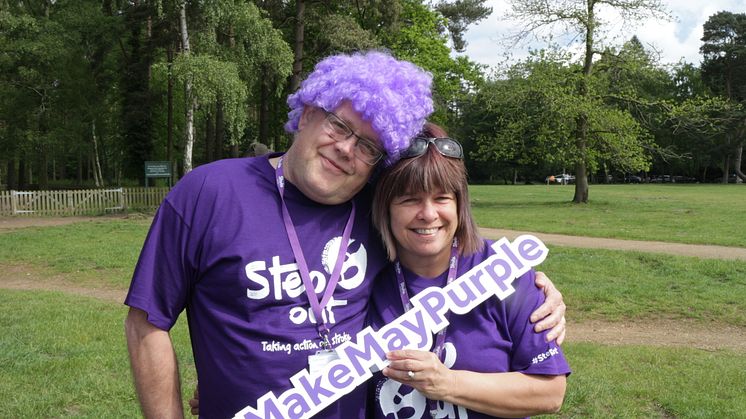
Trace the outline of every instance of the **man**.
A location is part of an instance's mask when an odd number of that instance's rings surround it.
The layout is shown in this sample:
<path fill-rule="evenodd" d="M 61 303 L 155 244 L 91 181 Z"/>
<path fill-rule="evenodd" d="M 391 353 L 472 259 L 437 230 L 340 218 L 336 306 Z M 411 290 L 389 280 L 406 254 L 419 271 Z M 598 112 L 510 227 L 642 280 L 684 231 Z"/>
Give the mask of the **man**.
<path fill-rule="evenodd" d="M 160 206 L 143 248 L 125 304 L 131 306 L 126 322 L 126 333 L 136 388 L 145 417 L 181 417 L 183 413 L 176 360 L 168 332 L 182 310 L 186 309 L 199 384 L 199 410 L 202 417 L 230 417 L 271 390 L 277 395 L 291 386 L 289 378 L 302 369 L 324 362 L 316 352 L 346 342 L 362 329 L 373 279 L 387 261 L 369 220 L 370 192 L 366 186 L 379 165 L 393 164 L 432 111 L 431 76 L 414 65 L 379 52 L 332 56 L 320 62 L 295 94 L 287 99 L 291 109 L 286 129 L 294 134 L 294 143 L 284 155 L 273 154 L 259 158 L 224 160 L 197 168 L 179 182 Z M 364 417 L 365 393 L 360 388 L 316 415 L 325 418 Z M 564 306 L 555 290 L 545 311 L 559 305 L 550 323 L 559 323 L 562 334 Z"/>

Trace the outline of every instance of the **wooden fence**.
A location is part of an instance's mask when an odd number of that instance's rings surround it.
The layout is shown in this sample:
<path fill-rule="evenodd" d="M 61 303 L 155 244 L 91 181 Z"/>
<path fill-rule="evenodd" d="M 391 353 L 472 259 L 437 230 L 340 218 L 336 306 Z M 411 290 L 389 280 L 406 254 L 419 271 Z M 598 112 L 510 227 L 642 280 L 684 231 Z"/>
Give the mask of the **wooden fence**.
<path fill-rule="evenodd" d="M 148 209 L 157 208 L 170 188 L 158 187 L 150 188 L 131 188 L 43 191 L 0 191 L 0 216 L 51 216 L 93 214 L 124 211 L 130 209 Z"/>

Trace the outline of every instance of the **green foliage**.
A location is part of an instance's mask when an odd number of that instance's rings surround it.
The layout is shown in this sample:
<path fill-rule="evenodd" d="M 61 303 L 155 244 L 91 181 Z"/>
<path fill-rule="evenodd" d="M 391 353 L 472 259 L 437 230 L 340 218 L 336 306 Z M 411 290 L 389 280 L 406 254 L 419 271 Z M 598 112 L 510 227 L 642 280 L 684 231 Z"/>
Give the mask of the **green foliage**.
<path fill-rule="evenodd" d="M 402 0 L 403 9 L 401 19 L 405 24 L 400 26 L 398 31 L 382 33 L 380 37 L 384 45 L 394 52 L 398 58 L 408 60 L 433 73 L 434 97 L 436 102 L 435 111 L 431 119 L 447 126 L 452 119 L 451 114 L 458 112 L 457 104 L 462 101 L 470 89 L 481 83 L 481 71 L 479 66 L 465 58 L 451 58 L 446 36 L 441 31 L 446 23 L 444 18 L 418 1 L 412 0 Z"/>
<path fill-rule="evenodd" d="M 223 102 L 227 126 L 231 128 L 234 138 L 238 138 L 246 124 L 246 116 L 245 107 L 248 94 L 246 87 L 239 75 L 238 67 L 235 63 L 222 61 L 206 55 L 192 55 L 188 56 L 181 54 L 174 61 L 172 70 L 175 77 L 181 84 L 188 80 L 192 83 L 193 93 L 196 100 L 201 103 L 214 103 L 219 99 Z"/>
<path fill-rule="evenodd" d="M 466 42 L 463 37 L 466 31 L 468 26 L 486 18 L 492 13 L 492 8 L 484 5 L 485 0 L 460 0 L 452 2 L 442 0 L 434 5 L 434 9 L 444 16 L 449 33 L 454 46 L 454 51 L 463 52 L 466 46 Z"/>
<path fill-rule="evenodd" d="M 584 161 L 593 172 L 603 165 L 619 171 L 630 172 L 647 169 L 650 161 L 644 147 L 649 143 L 649 136 L 627 110 L 612 106 L 605 101 L 607 83 L 601 76 L 589 78 L 589 95 L 577 95 L 577 86 L 582 77 L 579 65 L 562 54 L 538 52 L 523 62 L 515 65 L 507 71 L 504 78 L 491 81 L 470 101 L 465 110 L 468 117 L 469 137 L 475 139 L 477 147 L 470 156 L 478 162 L 495 162 L 515 166 L 537 165 L 543 163 L 553 168 L 572 167 Z M 577 140 L 577 119 L 584 117 L 588 123 L 587 149 L 580 150 Z"/>

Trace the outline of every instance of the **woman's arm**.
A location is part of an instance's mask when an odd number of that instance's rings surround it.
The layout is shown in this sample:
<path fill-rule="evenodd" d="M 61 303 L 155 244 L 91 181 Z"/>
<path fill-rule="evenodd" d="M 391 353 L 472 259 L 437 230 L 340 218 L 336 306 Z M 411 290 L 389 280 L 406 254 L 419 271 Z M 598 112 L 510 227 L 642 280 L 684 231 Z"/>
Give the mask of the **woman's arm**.
<path fill-rule="evenodd" d="M 524 374 L 520 372 L 486 373 L 449 369 L 430 352 L 415 350 L 399 350 L 389 353 L 390 365 L 382 371 L 385 376 L 415 388 L 428 398 L 444 401 L 476 411 L 495 416 L 508 417 L 524 417 L 530 415 L 558 412 L 563 402 L 566 385 L 566 375 L 549 376 Z M 410 370 L 414 376 L 409 375 Z"/>

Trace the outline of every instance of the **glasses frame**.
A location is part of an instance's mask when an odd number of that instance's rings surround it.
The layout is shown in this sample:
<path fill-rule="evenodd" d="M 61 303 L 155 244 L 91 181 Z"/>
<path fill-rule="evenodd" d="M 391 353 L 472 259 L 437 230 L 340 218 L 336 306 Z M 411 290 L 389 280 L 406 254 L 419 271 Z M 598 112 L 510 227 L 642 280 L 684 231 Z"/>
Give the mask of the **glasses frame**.
<path fill-rule="evenodd" d="M 458 141 L 449 137 L 415 137 L 411 142 L 409 147 L 401 153 L 401 159 L 415 158 L 424 155 L 427 151 L 430 145 L 433 144 L 438 152 L 442 155 L 449 158 L 464 159 L 463 147 Z M 455 147 L 456 152 L 452 152 L 453 149 L 447 147 L 450 145 Z"/>
<path fill-rule="evenodd" d="M 364 163 L 370 166 L 375 166 L 387 154 L 378 146 L 377 142 L 361 136 L 356 133 L 345 121 L 333 112 L 321 109 L 325 112 L 325 122 L 333 139 L 338 142 L 344 141 L 352 137 L 356 139 L 354 146 L 355 156 Z M 370 149 L 375 150 L 378 154 L 374 156 L 372 155 L 368 158 L 360 145 L 361 143 L 370 147 Z M 340 132 L 335 128 L 343 128 L 346 132 Z M 338 138 L 342 136 L 345 138 Z"/>

